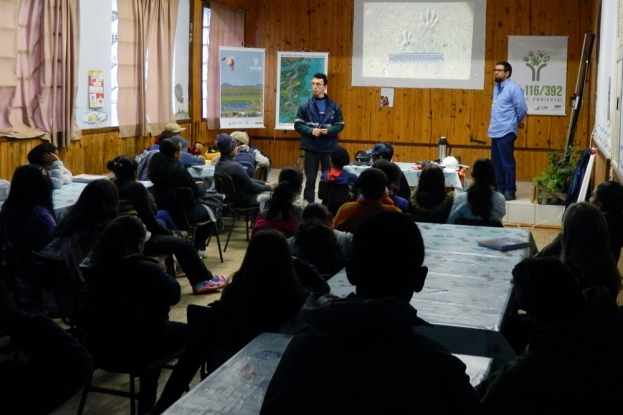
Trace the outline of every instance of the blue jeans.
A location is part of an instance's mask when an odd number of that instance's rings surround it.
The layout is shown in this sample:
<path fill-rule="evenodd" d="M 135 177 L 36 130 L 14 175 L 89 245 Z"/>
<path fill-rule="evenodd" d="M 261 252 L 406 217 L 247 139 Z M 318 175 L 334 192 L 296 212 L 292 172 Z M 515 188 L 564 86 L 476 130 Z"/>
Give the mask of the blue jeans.
<path fill-rule="evenodd" d="M 322 173 L 330 168 L 330 153 L 318 152 L 309 150 L 305 150 L 305 159 L 304 166 L 306 181 L 304 192 L 304 199 L 310 203 L 315 203 L 315 191 L 318 168 L 318 164 L 320 164 Z"/>
<path fill-rule="evenodd" d="M 513 133 L 509 133 L 504 136 L 499 138 L 492 138 L 491 155 L 491 160 L 495 166 L 499 192 L 505 194 L 514 195 L 516 192 L 516 162 L 514 156 L 514 142 L 517 136 Z"/>

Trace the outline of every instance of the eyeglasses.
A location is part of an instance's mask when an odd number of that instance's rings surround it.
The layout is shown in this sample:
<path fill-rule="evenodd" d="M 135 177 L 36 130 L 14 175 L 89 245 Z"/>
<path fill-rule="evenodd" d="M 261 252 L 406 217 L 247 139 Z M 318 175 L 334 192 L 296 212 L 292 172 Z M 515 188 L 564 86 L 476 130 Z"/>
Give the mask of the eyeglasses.
<path fill-rule="evenodd" d="M 506 70 L 502 69 L 495 69 L 494 72 L 507 72 Z"/>

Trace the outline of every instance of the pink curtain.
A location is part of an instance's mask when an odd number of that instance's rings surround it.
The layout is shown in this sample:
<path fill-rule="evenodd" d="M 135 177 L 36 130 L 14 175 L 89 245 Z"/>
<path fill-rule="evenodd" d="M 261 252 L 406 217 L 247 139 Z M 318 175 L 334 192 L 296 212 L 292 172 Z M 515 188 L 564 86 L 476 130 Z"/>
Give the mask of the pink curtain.
<path fill-rule="evenodd" d="M 0 75 L 0 103 L 7 103 L 9 109 L 4 109 L 0 125 L 1 131 L 4 135 L 16 138 L 31 138 L 38 137 L 50 140 L 59 147 L 67 147 L 70 142 L 81 138 L 81 133 L 74 121 L 74 112 L 77 89 L 78 53 L 79 39 L 79 0 L 21 0 L 17 19 L 15 65 L 9 73 Z M 5 86 L 10 83 L 12 74 L 16 81 L 14 89 Z"/>
<path fill-rule="evenodd" d="M 17 43 L 19 0 L 6 0 L 0 6 L 0 39 L 3 39 L 0 43 L 0 135 L 5 135 L 13 133 L 13 129 L 10 118 L 18 82 L 15 71 L 17 59 Z"/>
<path fill-rule="evenodd" d="M 119 92 L 117 105 L 120 137 L 143 136 L 162 131 L 165 125 L 175 119 L 172 108 L 172 71 L 173 49 L 178 6 L 178 0 L 132 0 L 134 1 L 118 1 L 119 32 L 118 43 L 118 80 Z"/>
<path fill-rule="evenodd" d="M 219 70 L 220 66 L 219 55 L 219 46 L 244 47 L 245 10 L 235 9 L 212 2 L 210 2 L 210 32 L 208 66 L 208 96 L 204 98 L 206 102 L 208 110 L 208 128 L 214 130 L 220 128 L 220 79 Z"/>

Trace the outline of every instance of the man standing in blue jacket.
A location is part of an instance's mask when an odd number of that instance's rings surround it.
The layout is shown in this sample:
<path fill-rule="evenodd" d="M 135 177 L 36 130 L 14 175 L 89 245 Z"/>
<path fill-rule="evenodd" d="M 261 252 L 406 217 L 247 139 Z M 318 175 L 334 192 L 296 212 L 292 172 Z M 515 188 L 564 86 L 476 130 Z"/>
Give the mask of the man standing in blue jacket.
<path fill-rule="evenodd" d="M 316 73 L 312 79 L 312 87 L 313 97 L 299 107 L 294 125 L 295 130 L 301 134 L 301 149 L 305 151 L 305 162 L 304 166 L 306 181 L 304 192 L 304 199 L 311 203 L 315 202 L 315 188 L 319 162 L 322 171 L 328 170 L 330 166 L 330 152 L 337 144 L 338 135 L 344 128 L 343 116 L 339 105 L 330 99 L 325 93 L 328 82 L 326 74 Z"/>
<path fill-rule="evenodd" d="M 523 128 L 522 122 L 527 114 L 527 107 L 522 87 L 511 80 L 512 68 L 508 62 L 502 61 L 496 63 L 494 74 L 496 85 L 493 92 L 493 99 L 490 124 L 487 135 L 492 138 L 491 159 L 496 169 L 496 174 L 498 185 L 498 191 L 503 194 L 506 200 L 516 200 L 516 162 L 514 156 L 514 142 L 517 138 L 518 128 Z"/>

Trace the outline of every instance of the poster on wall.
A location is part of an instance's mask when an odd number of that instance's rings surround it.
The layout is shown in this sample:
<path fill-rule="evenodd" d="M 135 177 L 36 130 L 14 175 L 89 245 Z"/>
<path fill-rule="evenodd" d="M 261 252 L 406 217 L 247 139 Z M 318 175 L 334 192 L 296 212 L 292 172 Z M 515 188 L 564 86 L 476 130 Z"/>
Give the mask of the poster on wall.
<path fill-rule="evenodd" d="M 275 129 L 294 130 L 294 122 L 299 106 L 312 97 L 311 82 L 314 74 L 319 73 L 328 74 L 328 53 L 302 52 L 278 52 L 277 87 L 276 114 L 276 122 Z"/>
<path fill-rule="evenodd" d="M 219 46 L 220 70 L 220 128 L 264 128 L 264 85 L 265 49 L 227 47 Z"/>
<path fill-rule="evenodd" d="M 104 108 L 105 104 L 104 99 L 104 74 L 102 70 L 88 70 L 88 78 L 89 108 Z"/>
<path fill-rule="evenodd" d="M 566 92 L 567 52 L 568 36 L 509 36 L 508 61 L 513 68 L 512 79 L 523 88 L 529 115 L 551 115 L 566 116 Z"/>

